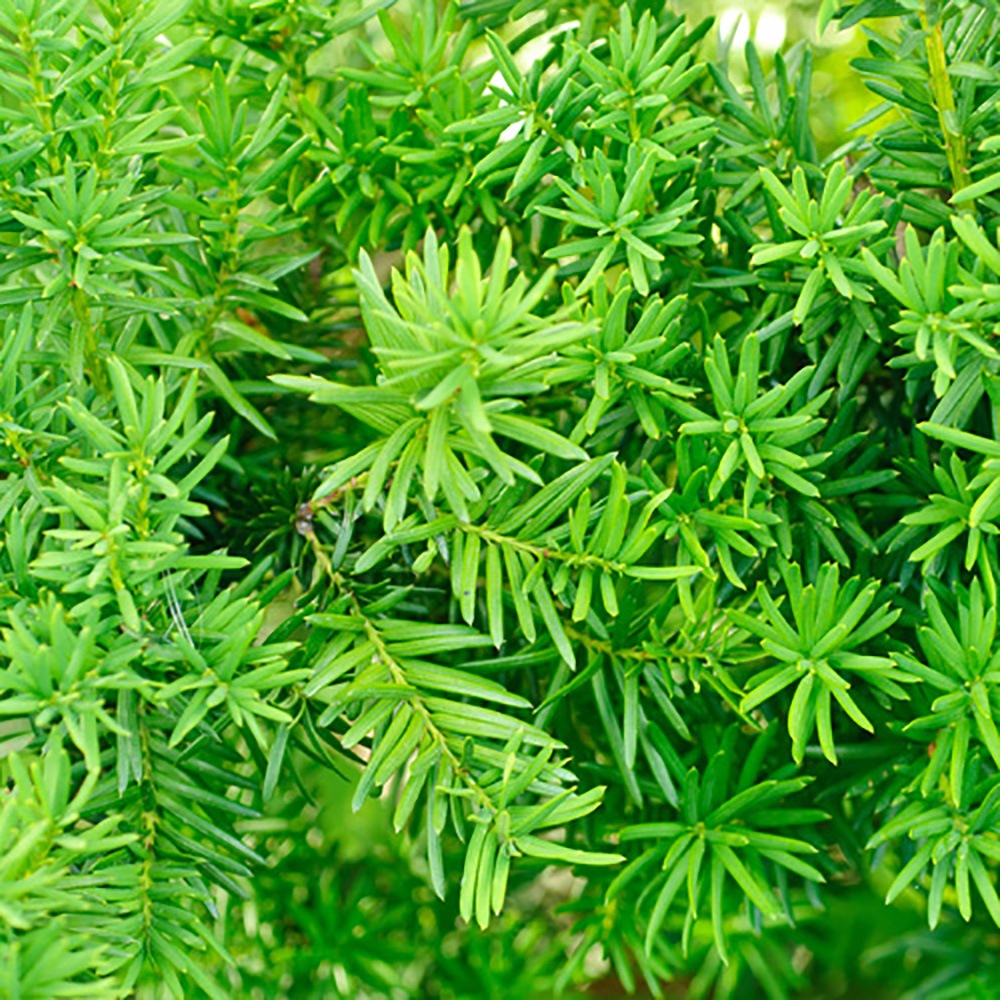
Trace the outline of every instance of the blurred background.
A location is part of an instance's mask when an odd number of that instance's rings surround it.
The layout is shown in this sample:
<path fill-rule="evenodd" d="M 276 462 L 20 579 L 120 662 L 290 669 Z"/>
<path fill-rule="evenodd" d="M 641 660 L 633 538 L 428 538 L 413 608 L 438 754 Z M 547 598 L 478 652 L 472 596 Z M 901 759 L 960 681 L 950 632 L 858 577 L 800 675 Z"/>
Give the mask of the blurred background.
<path fill-rule="evenodd" d="M 817 33 L 819 0 L 749 0 L 741 3 L 730 0 L 682 0 L 674 6 L 696 22 L 707 16 L 715 17 L 715 39 L 721 56 L 726 50 L 725 41 L 731 40 L 728 61 L 732 77 L 738 82 L 745 71 L 742 53 L 746 40 L 752 40 L 765 61 L 779 51 L 786 55 L 796 46 L 807 45 L 812 47 L 814 59 L 813 94 L 813 126 L 821 152 L 831 152 L 848 139 L 851 127 L 879 102 L 849 67 L 850 60 L 866 53 L 865 37 L 859 26 L 840 32 L 835 21 L 819 37 Z M 880 30 L 891 30 L 891 21 L 882 21 Z"/>

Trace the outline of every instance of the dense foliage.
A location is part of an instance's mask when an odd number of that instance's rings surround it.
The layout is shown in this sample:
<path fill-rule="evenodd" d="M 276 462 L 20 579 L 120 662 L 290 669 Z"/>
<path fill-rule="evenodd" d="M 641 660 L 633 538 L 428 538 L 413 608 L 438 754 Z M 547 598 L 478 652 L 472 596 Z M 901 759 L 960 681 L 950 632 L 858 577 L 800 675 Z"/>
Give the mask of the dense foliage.
<path fill-rule="evenodd" d="M 0 0 L 0 476 L 0 997 L 548 997 L 601 980 L 601 988 L 698 997 L 875 995 L 933 998 L 995 996 L 1000 840 L 1000 641 L 996 635 L 1000 508 L 1000 20 L 993 0 L 822 0 L 818 27 L 862 25 L 870 53 L 852 64 L 879 103 L 838 150 L 823 149 L 812 130 L 812 49 L 801 43 L 768 60 L 659 0 L 360 3 L 297 0 Z"/>

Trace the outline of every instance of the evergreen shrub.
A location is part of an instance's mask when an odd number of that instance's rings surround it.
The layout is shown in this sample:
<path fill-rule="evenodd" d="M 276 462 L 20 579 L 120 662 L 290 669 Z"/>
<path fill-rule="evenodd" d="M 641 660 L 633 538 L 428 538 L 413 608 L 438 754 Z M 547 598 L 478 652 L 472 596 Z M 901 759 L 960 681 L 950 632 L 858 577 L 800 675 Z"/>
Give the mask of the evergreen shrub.
<path fill-rule="evenodd" d="M 268 0 L 0 0 L 0 781 L 0 997 L 27 1000 L 61 997 L 545 997 L 586 988 L 693 997 L 996 997 L 1000 796 L 1000 642 L 996 636 L 1000 497 L 1000 15 L 993 0 L 822 0 L 814 27 L 864 30 L 869 54 L 851 64 L 876 104 L 837 150 L 816 145 L 812 47 L 801 42 L 770 58 L 659 0 L 413 0 L 409 4 Z"/>

